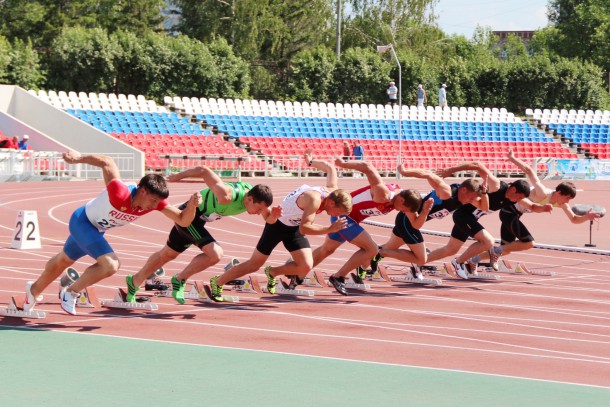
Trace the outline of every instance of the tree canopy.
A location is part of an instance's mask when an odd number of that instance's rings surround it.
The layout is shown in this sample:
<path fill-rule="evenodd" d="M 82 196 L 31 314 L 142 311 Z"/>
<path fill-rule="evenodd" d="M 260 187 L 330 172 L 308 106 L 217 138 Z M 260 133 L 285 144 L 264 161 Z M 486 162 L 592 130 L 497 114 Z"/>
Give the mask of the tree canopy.
<path fill-rule="evenodd" d="M 357 103 L 384 102 L 387 81 L 399 79 L 398 67 L 392 55 L 375 53 L 377 45 L 393 44 L 402 68 L 401 99 L 410 104 L 419 83 L 434 94 L 442 82 L 446 84 L 450 104 L 506 107 L 519 112 L 527 107 L 610 108 L 607 76 L 610 69 L 610 3 L 605 0 L 549 0 L 550 26 L 538 31 L 528 44 L 513 36 L 502 45 L 489 29 L 479 28 L 472 38 L 445 34 L 436 24 L 435 8 L 437 0 L 220 0 L 60 0 L 0 1 L 0 81 L 32 88 L 39 87 L 83 91 L 135 93 L 159 99 L 166 95 L 255 98 Z M 336 55 L 338 4 L 342 5 L 340 55 Z"/>

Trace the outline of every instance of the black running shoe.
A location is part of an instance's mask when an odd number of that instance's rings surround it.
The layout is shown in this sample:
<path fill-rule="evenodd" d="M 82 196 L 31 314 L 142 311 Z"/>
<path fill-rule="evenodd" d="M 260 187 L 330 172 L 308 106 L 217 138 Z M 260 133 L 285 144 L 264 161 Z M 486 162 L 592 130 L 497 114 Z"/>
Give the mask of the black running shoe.
<path fill-rule="evenodd" d="M 360 280 L 362 280 L 366 279 L 367 275 L 367 270 L 360 266 L 359 266 L 356 268 L 357 276 Z"/>
<path fill-rule="evenodd" d="M 332 276 L 329 278 L 329 282 L 333 285 L 336 290 L 336 291 L 345 296 L 349 295 L 345 287 L 345 281 L 344 277 L 336 277 Z"/>
<path fill-rule="evenodd" d="M 153 283 L 148 283 L 148 281 L 145 285 L 145 291 L 164 291 L 170 289 L 169 285 L 164 283 L 157 279 L 152 282 Z"/>
<path fill-rule="evenodd" d="M 303 284 L 304 280 L 302 279 L 296 275 L 290 275 L 286 277 L 288 277 L 290 278 L 290 282 L 288 286 L 288 289 L 292 290 L 296 289 L 297 286 Z"/>
<path fill-rule="evenodd" d="M 352 279 L 356 284 L 365 284 L 364 280 L 361 278 L 359 272 L 358 274 L 354 273 L 351 273 Z M 366 270 L 365 272 L 365 277 L 366 275 Z"/>
<path fill-rule="evenodd" d="M 378 253 L 377 253 L 370 263 L 372 272 L 376 272 L 378 269 L 378 263 L 384 258 Z"/>

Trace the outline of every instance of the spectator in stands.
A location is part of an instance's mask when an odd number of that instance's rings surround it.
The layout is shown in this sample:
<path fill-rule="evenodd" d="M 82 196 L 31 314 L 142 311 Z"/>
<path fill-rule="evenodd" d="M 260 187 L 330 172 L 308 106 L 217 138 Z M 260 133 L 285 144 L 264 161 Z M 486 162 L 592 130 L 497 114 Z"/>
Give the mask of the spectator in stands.
<path fill-rule="evenodd" d="M 4 148 L 7 148 L 19 150 L 19 140 L 18 136 L 15 136 L 11 138 L 5 146 Z"/>
<path fill-rule="evenodd" d="M 343 160 L 346 160 L 344 161 L 350 160 L 351 156 L 351 150 L 348 141 L 344 141 L 343 146 Z"/>
<path fill-rule="evenodd" d="M 418 84 L 417 95 L 417 107 L 424 107 L 424 104 L 427 103 L 427 96 L 422 84 Z"/>
<path fill-rule="evenodd" d="M 63 154 L 64 161 L 68 164 L 82 163 L 100 168 L 106 185 L 105 190 L 91 201 L 75 210 L 69 221 L 69 235 L 61 251 L 47 262 L 41 275 L 35 282 L 26 282 L 26 300 L 22 308 L 27 312 L 33 308 L 40 294 L 69 267 L 79 259 L 87 255 L 95 259 L 96 263 L 89 266 L 79 278 L 61 293 L 61 307 L 69 314 L 76 315 L 76 302 L 80 292 L 92 285 L 115 274 L 121 265 L 119 259 L 104 235 L 108 230 L 125 225 L 154 210 L 161 212 L 167 217 L 181 226 L 186 227 L 193 221 L 197 207 L 203 202 L 199 192 L 192 194 L 185 208 L 182 210 L 170 205 L 167 199 L 169 192 L 164 178 L 154 174 L 148 174 L 141 179 L 138 185 L 134 183 L 126 183 L 121 180 L 119 170 L 114 161 L 108 156 L 93 154 L 83 156 L 71 150 Z"/>
<path fill-rule="evenodd" d="M 397 98 L 398 90 L 396 86 L 395 85 L 395 81 L 394 83 L 393 81 L 389 83 L 389 87 L 386 92 L 388 96 L 388 103 L 393 106 L 393 105 L 397 103 Z"/>
<path fill-rule="evenodd" d="M 30 149 L 29 142 L 29 134 L 28 136 L 27 134 L 23 136 L 21 141 L 19 141 L 18 145 L 20 150 L 28 150 Z"/>
<path fill-rule="evenodd" d="M 439 90 L 438 99 L 438 103 L 441 108 L 447 107 L 447 99 L 446 88 L 446 84 L 443 83 L 440 88 Z"/>
<path fill-rule="evenodd" d="M 359 141 L 355 141 L 354 143 L 353 150 L 353 156 L 354 160 L 363 160 L 364 158 L 364 148 L 360 145 Z"/>

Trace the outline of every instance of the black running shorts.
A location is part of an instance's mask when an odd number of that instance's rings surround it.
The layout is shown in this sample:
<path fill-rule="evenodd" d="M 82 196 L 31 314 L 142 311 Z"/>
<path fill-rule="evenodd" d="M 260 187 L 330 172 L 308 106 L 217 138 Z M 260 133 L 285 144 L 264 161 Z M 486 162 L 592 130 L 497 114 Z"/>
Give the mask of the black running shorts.
<path fill-rule="evenodd" d="M 266 223 L 262 234 L 256 247 L 257 250 L 264 255 L 269 256 L 277 245 L 282 242 L 287 251 L 291 252 L 305 248 L 311 248 L 310 244 L 308 240 L 299 230 L 299 226 L 288 226 L 278 221 L 272 224 Z"/>
<path fill-rule="evenodd" d="M 461 207 L 454 212 L 453 215 L 454 226 L 451 233 L 451 237 L 463 242 L 465 242 L 469 237 L 473 237 L 485 228 L 478 222 L 471 209 L 469 211 L 468 205 Z"/>
<path fill-rule="evenodd" d="M 201 248 L 210 243 L 215 242 L 215 240 L 207 230 L 203 227 L 195 228 L 192 224 L 188 228 L 184 229 L 174 226 L 170 232 L 167 242 L 167 246 L 173 250 L 180 253 L 184 252 L 190 245 L 195 245 L 201 249 Z"/>
<path fill-rule="evenodd" d="M 533 242 L 534 238 L 526 227 L 521 221 L 519 215 L 506 211 L 501 210 L 499 217 L 501 221 L 501 239 L 503 244 L 509 243 L 518 240 L 521 242 Z"/>
<path fill-rule="evenodd" d="M 403 213 L 399 212 L 395 219 L 395 225 L 393 229 L 393 234 L 399 237 L 403 240 L 405 244 L 415 244 L 422 243 L 424 240 L 422 235 L 419 230 L 414 228 L 410 222 L 409 218 Z"/>

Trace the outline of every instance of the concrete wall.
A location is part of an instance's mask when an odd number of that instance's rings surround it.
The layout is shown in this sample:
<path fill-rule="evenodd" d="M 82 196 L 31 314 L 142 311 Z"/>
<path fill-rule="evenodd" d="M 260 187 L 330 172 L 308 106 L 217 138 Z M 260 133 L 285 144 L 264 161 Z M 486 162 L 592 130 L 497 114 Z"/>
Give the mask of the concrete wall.
<path fill-rule="evenodd" d="M 32 149 L 40 151 L 64 151 L 71 149 L 81 153 L 97 153 L 106 154 L 110 153 L 133 154 L 134 158 L 133 167 L 127 170 L 134 172 L 134 178 L 139 179 L 145 174 L 144 162 L 145 158 L 144 153 L 55 107 L 41 100 L 37 97 L 18 87 L 7 85 L 0 85 L 0 129 L 7 135 L 18 135 L 21 140 L 21 135 L 26 134 L 30 135 L 30 144 Z"/>

